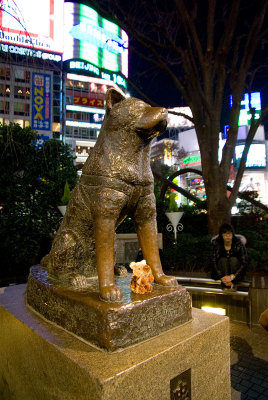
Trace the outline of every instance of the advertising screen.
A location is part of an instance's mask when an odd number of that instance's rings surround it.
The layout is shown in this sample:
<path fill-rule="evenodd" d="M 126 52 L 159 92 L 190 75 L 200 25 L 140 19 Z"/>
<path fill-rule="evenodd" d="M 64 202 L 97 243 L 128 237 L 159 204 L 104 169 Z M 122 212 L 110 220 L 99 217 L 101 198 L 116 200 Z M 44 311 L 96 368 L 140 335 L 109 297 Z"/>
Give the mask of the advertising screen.
<path fill-rule="evenodd" d="M 62 53 L 63 45 L 63 8 L 64 0 L 44 0 L 40 1 L 34 0 L 2 0 L 0 11 L 0 42 L 8 44 L 13 48 L 9 51 L 15 53 L 13 47 L 20 46 L 36 49 L 53 53 Z"/>
<path fill-rule="evenodd" d="M 260 92 L 255 92 L 251 93 L 250 98 L 248 93 L 245 93 L 241 101 L 241 107 L 240 111 L 239 118 L 238 126 L 241 126 L 250 125 L 251 117 L 250 106 L 255 109 L 255 117 L 254 115 L 255 120 L 259 119 L 261 111 L 261 99 Z M 230 104 L 232 108 L 232 96 L 230 96 Z"/>
<path fill-rule="evenodd" d="M 249 149 L 249 150 L 246 163 L 246 168 L 256 168 L 260 167 L 262 168 L 266 167 L 266 148 L 264 143 L 260 144 L 256 143 L 252 143 Z M 244 145 L 237 145 L 235 148 L 235 156 L 238 167 L 244 149 Z"/>
<path fill-rule="evenodd" d="M 181 127 L 189 127 L 194 126 L 193 122 L 181 115 L 178 115 L 170 113 L 170 111 L 173 111 L 177 113 L 181 113 L 186 115 L 192 118 L 192 113 L 190 107 L 174 107 L 176 108 L 169 109 L 168 119 L 168 123 L 167 127 L 169 128 L 176 127 L 174 128 Z"/>
<path fill-rule="evenodd" d="M 33 73 L 32 86 L 32 129 L 40 130 L 51 131 L 51 76 L 47 74 L 37 73 Z"/>
<path fill-rule="evenodd" d="M 68 72 L 81 70 L 81 73 L 101 77 L 101 73 L 112 71 L 116 74 L 121 74 L 126 77 L 128 76 L 128 35 L 117 25 L 100 16 L 95 10 L 85 5 L 68 2 L 64 4 L 64 49 L 63 60 L 77 60 L 71 64 L 68 64 Z"/>

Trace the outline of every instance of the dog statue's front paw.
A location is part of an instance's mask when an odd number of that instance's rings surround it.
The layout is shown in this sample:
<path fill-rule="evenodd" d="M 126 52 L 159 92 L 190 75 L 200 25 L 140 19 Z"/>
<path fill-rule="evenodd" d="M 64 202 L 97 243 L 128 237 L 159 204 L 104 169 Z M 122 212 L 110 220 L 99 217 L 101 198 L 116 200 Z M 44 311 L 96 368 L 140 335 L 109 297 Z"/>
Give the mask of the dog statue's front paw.
<path fill-rule="evenodd" d="M 120 302 L 122 299 L 122 293 L 120 289 L 115 285 L 111 285 L 113 286 L 107 286 L 100 288 L 100 296 L 101 300 L 112 303 L 115 302 Z"/>
<path fill-rule="evenodd" d="M 77 288 L 86 288 L 87 286 L 87 280 L 85 276 L 80 274 L 76 274 L 72 279 L 71 282 L 72 286 L 76 287 Z"/>
<path fill-rule="evenodd" d="M 172 287 L 178 287 L 178 283 L 176 277 L 172 276 L 162 275 L 158 277 L 155 277 L 155 282 L 162 285 Z"/>

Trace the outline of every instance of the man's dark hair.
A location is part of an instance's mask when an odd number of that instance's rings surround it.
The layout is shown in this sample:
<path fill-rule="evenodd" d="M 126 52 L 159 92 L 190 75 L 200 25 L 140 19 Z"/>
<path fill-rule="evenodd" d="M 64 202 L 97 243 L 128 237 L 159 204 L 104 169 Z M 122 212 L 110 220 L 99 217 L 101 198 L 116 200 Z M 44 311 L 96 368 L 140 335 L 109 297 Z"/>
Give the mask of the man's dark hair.
<path fill-rule="evenodd" d="M 220 226 L 219 231 L 219 235 L 222 239 L 222 234 L 228 232 L 232 232 L 233 237 L 235 234 L 235 233 L 234 229 L 232 225 L 228 223 L 224 223 Z"/>

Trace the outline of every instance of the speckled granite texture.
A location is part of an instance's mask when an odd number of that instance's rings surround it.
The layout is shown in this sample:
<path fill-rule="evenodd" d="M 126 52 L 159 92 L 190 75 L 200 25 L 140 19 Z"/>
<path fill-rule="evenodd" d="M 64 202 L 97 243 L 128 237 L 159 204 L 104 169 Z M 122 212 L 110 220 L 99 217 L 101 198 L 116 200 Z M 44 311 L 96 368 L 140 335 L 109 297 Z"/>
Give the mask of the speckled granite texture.
<path fill-rule="evenodd" d="M 143 400 L 170 400 L 170 382 L 177 376 L 190 369 L 191 379 L 191 400 L 230 400 L 230 366 L 229 323 L 228 318 L 206 313 L 197 309 L 192 309 L 193 318 L 190 322 L 165 332 L 155 337 L 117 352 L 110 353 L 100 350 L 77 339 L 65 331 L 45 321 L 31 312 L 25 305 L 26 284 L 7 288 L 0 288 L 0 398 L 7 400 Z"/>
<path fill-rule="evenodd" d="M 51 321 L 93 344 L 109 351 L 113 351 L 136 343 L 157 335 L 162 332 L 187 322 L 191 319 L 191 304 L 190 295 L 184 287 L 170 288 L 159 285 L 154 285 L 153 292 L 148 294 L 140 295 L 130 292 L 130 276 L 123 278 L 117 278 L 117 284 L 123 294 L 123 303 L 108 304 L 99 299 L 98 283 L 96 278 L 89 278 L 89 287 L 85 290 L 76 290 L 66 287 L 59 287 L 57 281 L 54 285 L 48 280 L 47 272 L 38 265 L 31 268 L 27 286 L 27 302 L 32 308 Z"/>

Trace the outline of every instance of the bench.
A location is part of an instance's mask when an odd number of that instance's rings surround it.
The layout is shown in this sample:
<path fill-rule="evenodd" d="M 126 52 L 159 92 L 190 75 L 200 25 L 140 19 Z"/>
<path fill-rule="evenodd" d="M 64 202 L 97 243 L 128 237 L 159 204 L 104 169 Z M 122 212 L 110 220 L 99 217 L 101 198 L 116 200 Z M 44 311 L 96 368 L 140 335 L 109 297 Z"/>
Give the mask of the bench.
<path fill-rule="evenodd" d="M 192 294 L 200 293 L 221 295 L 226 296 L 231 296 L 235 298 L 247 298 L 248 302 L 248 313 L 249 323 L 250 329 L 252 326 L 252 316 L 251 314 L 252 310 L 252 306 L 250 293 L 251 283 L 250 281 L 243 281 L 238 284 L 238 290 L 229 292 L 221 289 L 221 280 L 214 280 L 209 278 L 205 278 L 189 277 L 176 276 L 178 283 L 183 286 Z"/>

